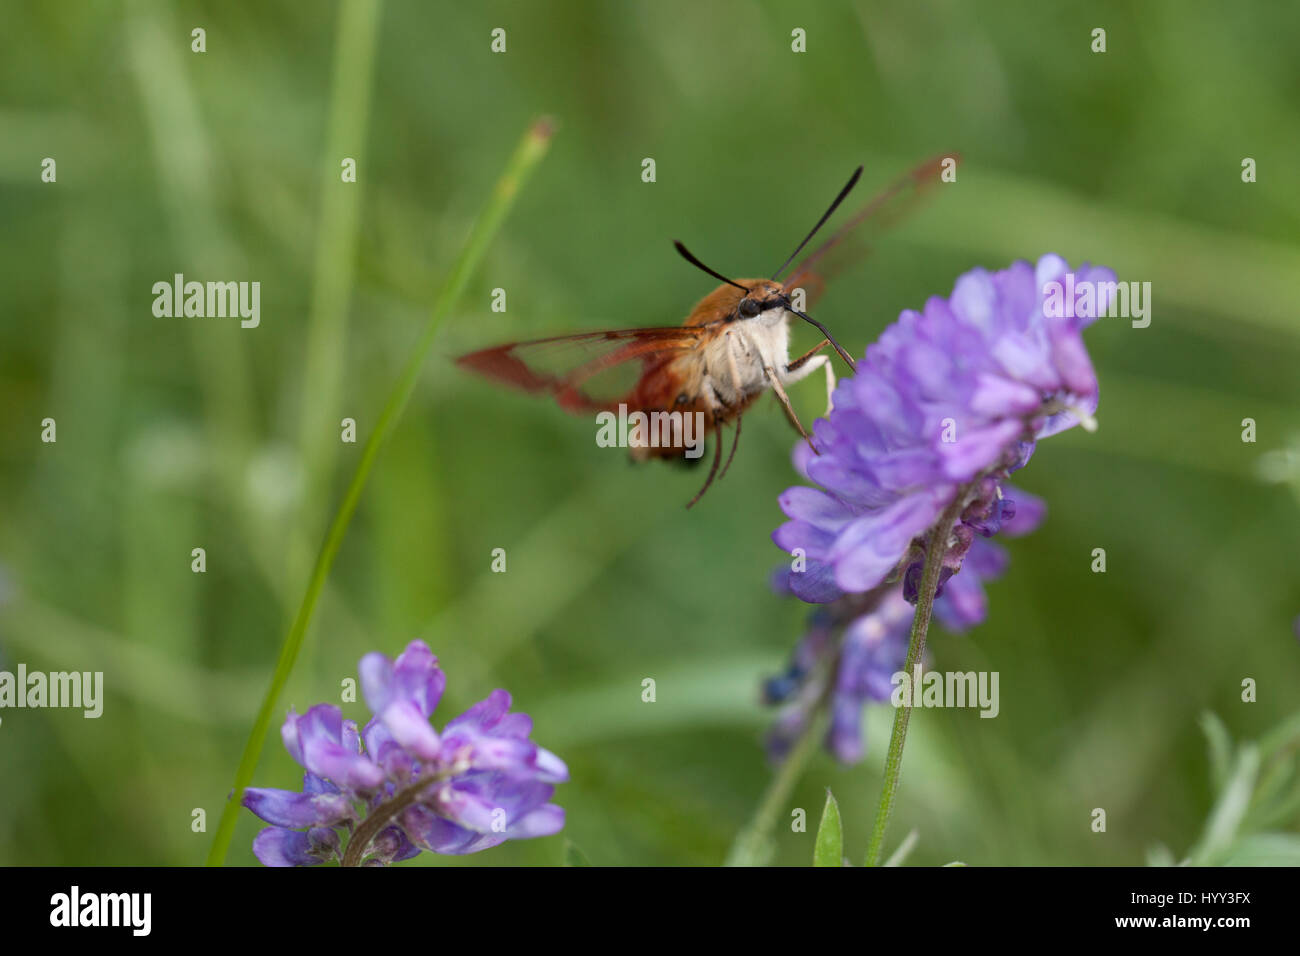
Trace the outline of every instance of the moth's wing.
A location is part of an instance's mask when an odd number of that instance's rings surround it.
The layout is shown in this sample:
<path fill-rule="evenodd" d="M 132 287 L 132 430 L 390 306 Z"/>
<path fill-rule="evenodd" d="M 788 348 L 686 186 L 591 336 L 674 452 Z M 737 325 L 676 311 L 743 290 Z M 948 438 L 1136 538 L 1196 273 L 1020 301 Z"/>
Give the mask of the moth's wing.
<path fill-rule="evenodd" d="M 659 389 L 653 388 L 655 373 L 698 350 L 711 331 L 707 326 L 628 329 L 567 335 L 526 342 L 509 343 L 462 356 L 456 360 L 458 366 L 475 371 L 496 382 L 531 393 L 550 394 L 566 412 L 581 413 L 616 409 L 621 402 L 637 409 Z"/>
<path fill-rule="evenodd" d="M 808 310 L 824 290 L 827 283 L 846 268 L 870 254 L 872 242 L 911 211 L 939 182 L 944 159 L 959 159 L 956 153 L 931 158 L 920 164 L 877 194 L 822 243 L 799 262 L 784 283 L 784 292 L 791 295 L 796 288 L 804 288 Z"/>

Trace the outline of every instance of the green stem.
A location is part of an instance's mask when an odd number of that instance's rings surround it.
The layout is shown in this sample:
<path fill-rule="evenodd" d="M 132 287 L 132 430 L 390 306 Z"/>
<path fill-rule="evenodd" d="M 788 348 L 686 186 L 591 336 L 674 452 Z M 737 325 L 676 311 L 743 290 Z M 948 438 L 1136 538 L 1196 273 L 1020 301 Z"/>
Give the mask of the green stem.
<path fill-rule="evenodd" d="M 771 854 L 771 832 L 775 827 L 779 814 L 787 802 L 809 759 L 816 750 L 821 734 L 820 706 L 812 710 L 806 727 L 770 782 L 751 821 L 737 836 L 728 853 L 725 866 L 762 866 Z"/>
<path fill-rule="evenodd" d="M 252 780 L 278 701 L 300 651 L 318 599 L 376 459 L 398 421 L 416 385 L 422 367 L 443 319 L 459 296 L 502 223 L 523 182 L 547 150 L 554 129 L 549 119 L 534 121 L 517 148 L 468 239 L 436 301 L 425 326 L 362 451 L 359 463 L 319 551 L 303 601 L 282 645 L 276 667 L 241 758 L 230 799 L 224 808 L 206 864 L 223 865 L 237 822 L 243 792 Z"/>
<path fill-rule="evenodd" d="M 300 395 L 299 444 L 306 484 L 288 551 L 289 582 L 298 582 L 306 573 L 311 557 L 311 546 L 318 538 L 339 443 L 330 422 L 337 417 L 346 346 L 348 310 L 352 292 L 363 186 L 366 138 L 374 72 L 373 63 L 380 13 L 380 0 L 347 0 L 339 8 L 333 79 L 322 174 L 320 220 L 317 238 Z M 362 170 L 355 183 L 340 182 L 340 160 L 351 156 Z"/>
<path fill-rule="evenodd" d="M 926 555 L 909 641 L 905 670 L 909 680 L 917 680 L 916 668 L 921 667 L 932 610 L 950 530 L 964 506 L 965 494 L 963 489 L 941 517 L 932 532 Z M 875 866 L 879 863 L 886 831 L 900 779 L 903 752 L 911 710 L 911 694 L 905 694 L 901 707 L 896 709 L 887 757 L 883 787 L 866 857 L 866 866 Z"/>
<path fill-rule="evenodd" d="M 779 815 L 799 780 L 820 739 L 824 723 L 823 718 L 833 690 L 842 646 L 823 677 L 824 685 L 816 702 L 809 710 L 808 723 L 769 784 L 751 821 L 737 835 L 728 853 L 725 866 L 761 866 L 772 855 L 771 835 Z M 883 583 L 870 591 L 841 598 L 837 603 L 838 613 L 846 621 L 871 612 L 896 585 Z M 842 642 L 842 635 L 836 639 Z"/>

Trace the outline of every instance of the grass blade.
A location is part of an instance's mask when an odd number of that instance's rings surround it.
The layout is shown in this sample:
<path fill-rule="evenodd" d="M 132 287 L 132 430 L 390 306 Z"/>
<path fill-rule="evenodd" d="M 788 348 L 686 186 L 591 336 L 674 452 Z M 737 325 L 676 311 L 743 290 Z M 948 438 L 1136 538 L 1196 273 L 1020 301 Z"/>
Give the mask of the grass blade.
<path fill-rule="evenodd" d="M 1207 711 L 1202 713 L 1200 720 L 1201 727 L 1207 739 L 1208 745 L 1211 776 L 1215 790 L 1221 790 L 1228 782 L 1233 754 L 1233 747 L 1227 728 L 1216 714 Z"/>
<path fill-rule="evenodd" d="M 546 152 L 554 129 L 550 121 L 543 118 L 532 124 L 509 161 L 505 171 L 472 231 L 433 307 L 430 316 L 363 449 L 358 464 L 321 547 L 301 605 L 283 643 L 272 678 L 239 763 L 232 792 L 222 814 L 206 864 L 223 865 L 237 823 L 242 793 L 251 781 L 280 696 L 297 659 L 324 583 L 354 514 L 376 458 L 389 437 L 410 398 L 439 327 L 466 284 L 501 225 L 525 179 Z"/>
<path fill-rule="evenodd" d="M 883 864 L 884 867 L 898 867 L 902 865 L 919 840 L 919 832 L 914 828 L 907 835 L 894 852 Z"/>

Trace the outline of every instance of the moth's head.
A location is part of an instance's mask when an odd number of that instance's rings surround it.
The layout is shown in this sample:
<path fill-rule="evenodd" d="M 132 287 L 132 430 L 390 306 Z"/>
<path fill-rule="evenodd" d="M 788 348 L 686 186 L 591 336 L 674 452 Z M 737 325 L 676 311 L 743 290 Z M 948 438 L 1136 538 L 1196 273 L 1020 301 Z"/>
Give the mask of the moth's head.
<path fill-rule="evenodd" d="M 783 317 L 789 302 L 783 291 L 780 283 L 767 279 L 736 280 L 748 289 L 748 293 L 737 289 L 734 315 L 737 320 L 749 320 L 762 317 L 770 321 Z"/>

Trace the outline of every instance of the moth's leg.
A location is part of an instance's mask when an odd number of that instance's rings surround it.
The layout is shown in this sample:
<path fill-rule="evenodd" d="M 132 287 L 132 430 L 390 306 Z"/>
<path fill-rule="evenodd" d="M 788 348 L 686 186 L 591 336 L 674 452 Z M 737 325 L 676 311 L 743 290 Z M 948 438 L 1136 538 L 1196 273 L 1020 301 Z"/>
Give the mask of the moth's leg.
<path fill-rule="evenodd" d="M 721 457 L 722 433 L 722 428 L 718 419 L 720 407 L 725 407 L 717 393 L 711 379 L 706 375 L 701 395 L 708 408 L 709 415 L 713 428 L 713 438 L 715 446 L 715 451 L 713 460 L 705 482 L 698 492 L 686 505 L 687 510 L 694 506 L 711 486 L 717 474 Z"/>
<path fill-rule="evenodd" d="M 828 356 L 815 354 L 831 343 L 827 339 L 802 356 L 787 364 L 783 378 L 786 384 L 795 383 L 810 375 L 820 367 L 825 368 L 827 383 L 827 415 L 831 411 L 833 404 L 833 393 L 836 386 L 836 380 L 832 363 Z"/>
<path fill-rule="evenodd" d="M 815 453 L 820 454 L 813 442 L 796 415 L 779 377 L 771 367 L 764 365 L 764 371 L 778 399 L 783 406 L 791 423 L 802 437 L 806 440 L 809 446 Z"/>
<path fill-rule="evenodd" d="M 785 368 L 785 379 L 787 383 L 798 380 L 809 373 L 805 372 L 796 378 L 792 378 L 790 374 L 797 371 L 812 359 L 819 352 L 830 344 L 829 340 L 825 340 L 798 358 L 788 363 Z"/>
<path fill-rule="evenodd" d="M 785 410 L 789 420 L 802 437 L 806 440 L 815 453 L 819 453 L 794 411 L 783 385 L 781 377 L 768 361 L 767 357 L 756 343 L 751 343 L 743 333 L 737 336 L 748 357 L 756 356 L 762 367 L 764 373 Z M 813 359 L 811 363 L 815 366 L 817 359 Z M 809 374 L 806 370 L 803 374 Z"/>
<path fill-rule="evenodd" d="M 744 334 L 734 334 L 730 329 L 726 333 L 728 370 L 731 377 L 733 390 L 738 403 L 743 397 L 743 385 L 736 356 L 738 347 L 748 357 L 752 351 Z M 721 480 L 728 471 L 737 449 L 740 432 L 741 416 L 736 416 L 736 429 L 731 450 L 716 480 Z M 717 436 L 720 452 L 723 433 L 720 422 L 717 429 Z"/>
<path fill-rule="evenodd" d="M 701 391 L 701 398 L 706 406 L 710 424 L 717 425 L 722 413 L 730 409 L 730 405 L 723 399 L 711 377 L 706 373 Z"/>
<path fill-rule="evenodd" d="M 733 444 L 726 462 L 722 467 L 721 472 L 718 476 L 718 480 L 721 480 L 726 474 L 735 455 L 738 444 L 741 431 L 743 413 L 736 416 L 735 425 L 735 433 L 733 437 Z"/>

